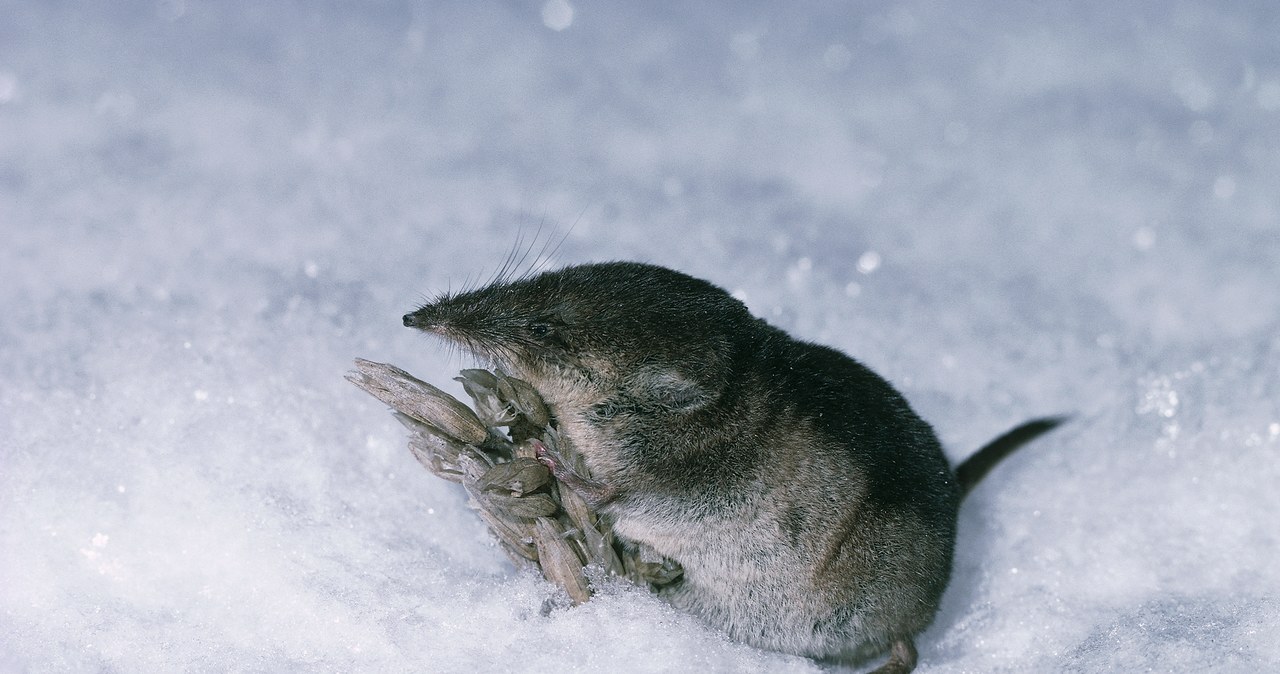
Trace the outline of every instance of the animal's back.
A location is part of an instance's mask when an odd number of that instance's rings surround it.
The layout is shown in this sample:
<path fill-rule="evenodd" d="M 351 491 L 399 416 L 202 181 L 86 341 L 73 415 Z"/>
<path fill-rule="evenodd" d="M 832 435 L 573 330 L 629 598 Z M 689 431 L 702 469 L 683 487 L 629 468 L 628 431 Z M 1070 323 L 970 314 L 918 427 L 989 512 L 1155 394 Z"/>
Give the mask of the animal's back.
<path fill-rule="evenodd" d="M 753 467 L 733 492 L 704 494 L 716 516 L 669 524 L 651 520 L 634 528 L 621 511 L 617 533 L 632 534 L 685 565 L 686 579 L 668 592 L 670 600 L 725 628 L 734 637 L 762 647 L 815 656 L 865 655 L 883 650 L 895 639 L 916 633 L 930 623 L 949 575 L 959 495 L 951 470 L 931 429 L 882 378 L 836 350 L 795 340 L 760 321 L 742 346 L 732 369 L 732 435 L 721 438 Z"/>

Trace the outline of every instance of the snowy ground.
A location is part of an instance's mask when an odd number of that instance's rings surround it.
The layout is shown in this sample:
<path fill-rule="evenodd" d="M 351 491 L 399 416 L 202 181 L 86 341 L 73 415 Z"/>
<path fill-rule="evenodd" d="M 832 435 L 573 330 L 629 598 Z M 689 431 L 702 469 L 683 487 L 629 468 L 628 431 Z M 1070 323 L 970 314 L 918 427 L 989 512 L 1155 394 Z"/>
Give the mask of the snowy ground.
<path fill-rule="evenodd" d="M 923 672 L 1054 671 L 1265 671 L 1280 668 L 1280 489 L 1280 40 L 1280 5 L 1253 3 L 940 3 L 794 5 L 787 3 L 401 3 L 28 2 L 0 0 L 0 671 L 600 671 L 818 671 L 815 663 L 736 645 L 641 593 L 617 588 L 579 609 L 538 616 L 550 585 L 511 570 L 453 486 L 425 473 L 404 447 L 404 433 L 380 405 L 341 378 L 356 355 L 394 363 L 443 383 L 465 362 L 398 324 L 421 296 L 490 275 L 518 238 L 563 239 L 555 264 L 622 258 L 657 262 L 715 280 L 780 327 L 850 352 L 898 384 L 959 459 L 998 432 L 1033 415 L 1075 411 L 1076 420 L 997 470 L 963 509 L 956 572 L 936 624 L 919 639 Z"/>

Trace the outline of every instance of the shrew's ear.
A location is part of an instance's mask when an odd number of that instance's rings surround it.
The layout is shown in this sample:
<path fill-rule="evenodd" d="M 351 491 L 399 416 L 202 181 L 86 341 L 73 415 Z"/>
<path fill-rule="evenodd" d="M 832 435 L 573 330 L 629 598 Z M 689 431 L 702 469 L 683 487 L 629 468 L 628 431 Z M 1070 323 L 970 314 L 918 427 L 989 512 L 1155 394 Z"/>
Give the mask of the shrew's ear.
<path fill-rule="evenodd" d="M 631 383 L 637 399 L 649 401 L 661 408 L 672 411 L 693 411 L 714 401 L 715 395 L 706 389 L 694 379 L 675 369 L 662 367 L 646 367 L 640 369 L 633 377 Z"/>

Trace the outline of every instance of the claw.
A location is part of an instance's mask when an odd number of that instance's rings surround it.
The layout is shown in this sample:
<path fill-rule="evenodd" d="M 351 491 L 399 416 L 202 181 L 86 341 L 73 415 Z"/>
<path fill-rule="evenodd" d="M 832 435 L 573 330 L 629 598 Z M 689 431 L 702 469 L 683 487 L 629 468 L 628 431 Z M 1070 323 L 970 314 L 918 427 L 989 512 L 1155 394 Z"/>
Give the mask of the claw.
<path fill-rule="evenodd" d="M 541 441 L 533 438 L 530 442 L 534 449 L 536 459 L 547 467 L 558 479 L 560 476 L 559 464 L 562 462 L 558 454 L 554 452 Z"/>

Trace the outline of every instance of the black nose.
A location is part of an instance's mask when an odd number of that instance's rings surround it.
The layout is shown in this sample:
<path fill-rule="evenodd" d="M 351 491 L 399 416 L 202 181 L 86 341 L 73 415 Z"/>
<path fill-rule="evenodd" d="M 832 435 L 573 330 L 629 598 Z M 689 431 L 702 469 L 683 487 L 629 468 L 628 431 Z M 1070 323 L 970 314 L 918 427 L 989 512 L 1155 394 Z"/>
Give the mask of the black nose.
<path fill-rule="evenodd" d="M 405 327 L 415 327 L 416 323 L 413 313 L 409 313 L 404 315 L 402 320 Z"/>

